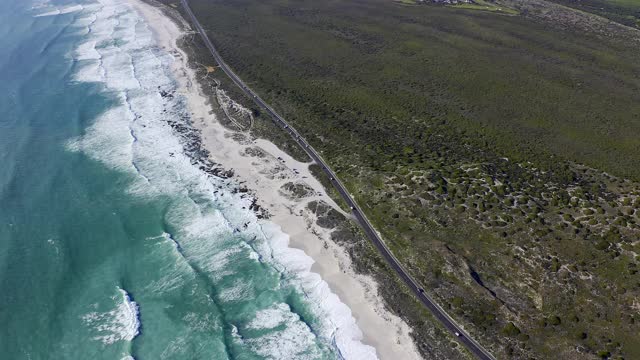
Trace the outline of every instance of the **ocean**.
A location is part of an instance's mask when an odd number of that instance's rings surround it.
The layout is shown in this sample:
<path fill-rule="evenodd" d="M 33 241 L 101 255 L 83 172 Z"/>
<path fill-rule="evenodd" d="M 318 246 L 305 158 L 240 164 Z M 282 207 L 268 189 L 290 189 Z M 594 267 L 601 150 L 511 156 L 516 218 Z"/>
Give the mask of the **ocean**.
<path fill-rule="evenodd" d="M 254 212 L 253 197 L 240 189 L 239 179 L 224 177 L 199 143 L 199 132 L 192 127 L 186 101 L 177 91 L 170 67 L 174 60 L 170 52 L 158 46 L 146 21 L 124 0 L 107 0 L 82 2 L 5 0 L 0 17 L 0 235 L 0 359 L 375 359 L 375 350 L 357 341 L 360 334 L 349 312 L 317 274 L 309 272 L 312 261 L 302 252 L 288 247 L 288 236 L 275 224 Z"/>

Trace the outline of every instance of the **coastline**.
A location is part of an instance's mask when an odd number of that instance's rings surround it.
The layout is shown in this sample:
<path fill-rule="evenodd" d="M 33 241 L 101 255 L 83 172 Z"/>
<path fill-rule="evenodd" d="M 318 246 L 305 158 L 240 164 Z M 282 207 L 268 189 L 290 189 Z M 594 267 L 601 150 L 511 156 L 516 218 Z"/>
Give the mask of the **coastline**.
<path fill-rule="evenodd" d="M 163 10 L 140 0 L 128 0 L 146 20 L 162 47 L 174 56 L 173 70 L 181 93 L 186 98 L 194 119 L 194 126 L 202 132 L 203 146 L 212 153 L 213 160 L 227 169 L 232 169 L 240 181 L 256 196 L 258 205 L 268 210 L 271 221 L 279 225 L 283 231 L 290 236 L 289 246 L 303 251 L 315 261 L 310 271 L 320 275 L 330 288 L 350 310 L 363 334 L 363 343 L 375 347 L 379 359 L 420 359 L 410 334 L 411 330 L 407 323 L 387 310 L 377 290 L 378 284 L 370 277 L 357 274 L 351 267 L 351 260 L 344 249 L 331 240 L 331 230 L 316 225 L 317 215 L 306 206 L 312 201 L 323 201 L 345 216 L 339 206 L 329 197 L 321 184 L 309 171 L 309 163 L 299 162 L 267 140 L 249 138 L 247 134 L 226 129 L 212 113 L 212 105 L 202 91 L 195 73 L 189 66 L 186 53 L 178 47 L 177 41 L 186 34 L 187 23 L 175 24 L 180 20 L 166 15 Z M 292 196 L 281 188 L 288 183 L 299 184 L 308 190 L 305 197 Z"/>

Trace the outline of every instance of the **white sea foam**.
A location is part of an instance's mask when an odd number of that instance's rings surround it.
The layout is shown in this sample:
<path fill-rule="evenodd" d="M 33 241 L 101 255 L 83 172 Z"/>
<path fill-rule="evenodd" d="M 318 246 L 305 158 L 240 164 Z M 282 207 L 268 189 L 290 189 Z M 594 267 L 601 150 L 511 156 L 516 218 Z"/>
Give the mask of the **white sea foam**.
<path fill-rule="evenodd" d="M 86 135 L 78 139 L 68 142 L 68 149 L 75 151 L 81 150 L 98 159 L 119 170 L 126 171 L 132 167 L 132 156 L 131 148 L 134 140 L 131 135 L 129 125 L 133 118 L 126 107 L 118 106 L 107 110 L 95 124 L 88 129 Z M 125 99 L 121 94 L 120 98 Z"/>
<path fill-rule="evenodd" d="M 183 317 L 183 321 L 189 324 L 192 331 L 212 332 L 213 331 L 218 330 L 221 326 L 218 320 L 214 315 L 209 313 L 205 314 L 196 313 L 190 312 Z"/>
<path fill-rule="evenodd" d="M 246 327 L 250 329 L 271 329 L 265 335 L 249 339 L 242 339 L 236 336 L 236 341 L 245 343 L 253 348 L 255 353 L 268 359 L 314 359 L 319 358 L 320 354 L 317 348 L 313 346 L 316 338 L 307 324 L 301 320 L 299 315 L 292 311 L 288 305 L 283 303 L 278 303 L 269 308 L 258 311 L 254 319 Z"/>
<path fill-rule="evenodd" d="M 254 318 L 247 326 L 248 328 L 253 329 L 269 329 L 274 328 L 282 324 L 287 320 L 287 316 L 290 311 L 290 307 L 284 303 L 278 303 L 269 308 L 264 309 L 257 311 Z"/>
<path fill-rule="evenodd" d="M 77 47 L 76 52 L 76 60 L 100 60 L 101 56 L 96 49 L 96 41 L 87 41 Z"/>
<path fill-rule="evenodd" d="M 57 15 L 70 13 L 79 11 L 83 10 L 83 6 L 81 5 L 75 5 L 73 6 L 66 7 L 64 8 L 60 8 L 50 11 L 43 13 L 41 13 L 34 16 L 36 17 L 40 17 L 53 16 Z"/>
<path fill-rule="evenodd" d="M 34 10 L 41 9 L 49 6 L 50 2 L 49 0 L 41 0 L 39 1 L 35 1 L 32 6 L 31 9 Z"/>
<path fill-rule="evenodd" d="M 92 312 L 83 316 L 83 320 L 98 334 L 93 337 L 94 340 L 98 340 L 106 344 L 112 344 L 119 341 L 132 341 L 139 333 L 140 324 L 139 317 L 139 309 L 137 303 L 131 300 L 130 295 L 124 290 L 118 287 L 118 294 L 111 298 L 116 302 L 114 310 L 103 312 Z"/>
<path fill-rule="evenodd" d="M 163 274 L 161 278 L 150 282 L 145 288 L 146 293 L 164 294 L 181 289 L 184 284 L 194 280 L 194 273 L 180 251 L 180 245 L 167 233 L 163 233 L 162 235 L 148 238 L 151 258 L 159 259 L 174 258 L 176 261 L 163 261 L 161 267 L 157 269 L 159 274 Z"/>
<path fill-rule="evenodd" d="M 83 30 L 82 33 L 87 34 L 89 30 L 88 26 L 92 25 L 97 19 L 95 12 L 91 12 L 95 10 L 93 6 L 86 6 L 84 12 L 78 16 L 72 25 L 76 29 Z"/>
<path fill-rule="evenodd" d="M 221 300 L 226 302 L 235 301 L 246 299 L 251 299 L 255 297 L 255 292 L 254 292 L 251 284 L 244 282 L 240 280 L 236 280 L 232 286 L 224 288 L 220 293 L 219 297 Z"/>
<path fill-rule="evenodd" d="M 278 225 L 271 223 L 265 223 L 261 227 L 265 237 L 270 243 L 274 258 L 287 269 L 293 269 L 293 275 L 298 279 L 300 288 L 312 303 L 317 307 L 316 311 L 325 317 L 327 324 L 320 329 L 319 336 L 333 341 L 339 350 L 342 357 L 346 359 L 377 359 L 375 348 L 362 344 L 362 333 L 355 321 L 350 310 L 330 289 L 328 285 L 318 274 L 311 272 L 313 260 L 302 251 L 288 247 L 289 236 L 281 231 Z"/>
<path fill-rule="evenodd" d="M 170 73 L 172 56 L 157 46 L 152 33 L 142 19 L 124 0 L 101 0 L 93 11 L 94 16 L 80 17 L 76 26 L 86 26 L 87 40 L 71 54 L 79 63 L 74 77 L 77 82 L 99 82 L 118 104 L 99 116 L 84 135 L 67 143 L 68 150 L 82 152 L 111 168 L 129 176 L 130 182 L 128 192 L 141 199 L 161 197 L 173 198 L 165 216 L 172 229 L 178 229 L 173 242 L 176 258 L 194 265 L 192 271 L 203 272 L 218 288 L 218 302 L 249 301 L 255 296 L 255 286 L 276 292 L 282 286 L 295 286 L 312 307 L 319 322 L 308 324 L 286 304 L 267 305 L 248 320 L 248 329 L 273 329 L 266 334 L 254 337 L 238 335 L 237 340 L 258 355 L 271 359 L 315 358 L 322 350 L 314 344 L 320 342 L 330 347 L 334 345 L 343 357 L 349 359 L 376 359 L 375 349 L 361 343 L 362 334 L 349 310 L 318 275 L 310 271 L 313 260 L 300 250 L 288 248 L 289 237 L 275 224 L 259 219 L 249 208 L 252 200 L 248 195 L 232 192 L 234 182 L 210 176 L 203 172 L 185 150 L 185 133 L 177 133 L 171 124 L 177 122 L 185 126 L 184 118 L 188 116 Z M 88 314 L 84 320 L 94 325 L 99 333 L 96 337 L 107 344 L 122 340 L 130 341 L 138 334 L 137 306 L 123 290 L 124 301 L 113 312 Z M 176 269 L 166 269 L 167 276 L 148 287 L 156 292 L 170 291 L 178 286 L 181 276 Z M 264 269 L 267 274 L 254 281 L 242 273 L 243 269 Z M 227 281 L 232 275 L 237 281 Z"/>

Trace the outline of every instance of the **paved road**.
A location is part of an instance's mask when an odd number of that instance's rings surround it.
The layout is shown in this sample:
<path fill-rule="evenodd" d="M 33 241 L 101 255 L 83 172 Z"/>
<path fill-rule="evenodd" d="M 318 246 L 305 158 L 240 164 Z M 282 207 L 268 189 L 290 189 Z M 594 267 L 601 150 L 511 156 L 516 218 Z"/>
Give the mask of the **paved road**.
<path fill-rule="evenodd" d="M 459 334 L 456 339 L 478 358 L 484 360 L 496 360 L 493 356 L 474 340 L 435 302 L 425 293 L 423 289 L 404 269 L 400 263 L 394 256 L 366 217 L 361 209 L 348 192 L 345 187 L 315 149 L 290 125 L 252 90 L 237 76 L 223 60 L 211 42 L 208 36 L 188 5 L 187 0 L 181 0 L 182 5 L 208 48 L 220 67 L 232 80 L 238 86 L 262 108 L 270 114 L 276 123 L 291 135 L 316 163 L 320 165 L 342 197 L 351 208 L 354 215 L 359 222 L 366 234 L 378 249 L 388 263 L 402 279 L 415 295 L 452 334 Z"/>

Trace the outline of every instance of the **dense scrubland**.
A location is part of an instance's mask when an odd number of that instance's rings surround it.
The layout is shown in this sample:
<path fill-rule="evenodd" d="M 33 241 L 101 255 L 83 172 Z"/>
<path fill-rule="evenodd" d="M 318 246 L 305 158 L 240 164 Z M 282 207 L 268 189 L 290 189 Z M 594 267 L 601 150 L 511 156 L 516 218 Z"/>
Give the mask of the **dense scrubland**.
<path fill-rule="evenodd" d="M 609 2 L 593 15 L 587 12 L 600 1 L 546 3 L 540 0 L 508 4 L 506 0 L 485 11 L 456 7 L 377 0 L 305 1 L 281 0 L 190 0 L 191 5 L 226 61 L 309 141 L 337 171 L 399 259 L 443 306 L 497 357 L 525 359 L 640 358 L 640 275 L 638 271 L 640 208 L 640 35 L 633 27 L 639 10 L 633 1 Z M 361 271 L 376 275 L 391 288 L 399 288 L 381 261 L 351 228 L 352 236 L 343 237 Z M 417 343 L 447 339 L 431 326 L 426 332 L 419 327 L 431 321 L 429 315 L 416 310 L 416 304 L 382 289 L 391 306 L 415 327 Z M 256 134 L 267 136 L 294 152 L 295 146 L 287 142 L 258 110 L 254 109 Z M 458 352 L 440 352 L 426 345 L 419 347 L 426 357 L 448 358 L 466 355 Z M 202 64 L 208 61 L 195 40 L 191 47 Z M 553 12 L 538 12 L 548 6 Z"/>
<path fill-rule="evenodd" d="M 640 28 L 640 0 L 554 0 L 558 3 L 587 12 L 599 15 L 621 24 L 636 28 Z"/>

